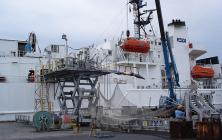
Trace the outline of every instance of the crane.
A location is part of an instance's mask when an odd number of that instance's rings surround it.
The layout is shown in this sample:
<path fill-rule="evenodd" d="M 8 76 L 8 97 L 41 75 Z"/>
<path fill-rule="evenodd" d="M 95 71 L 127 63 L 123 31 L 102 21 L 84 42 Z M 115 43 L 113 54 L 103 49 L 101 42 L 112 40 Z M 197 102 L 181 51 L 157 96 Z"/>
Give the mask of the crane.
<path fill-rule="evenodd" d="M 163 53 L 164 56 L 165 68 L 168 84 L 169 93 L 169 97 L 161 97 L 164 98 L 164 102 L 163 105 L 170 106 L 174 106 L 174 105 L 177 101 L 175 92 L 174 91 L 174 87 L 175 85 L 179 87 L 180 87 L 179 82 L 179 76 L 176 65 L 173 55 L 173 53 L 171 47 L 169 36 L 167 32 L 165 32 L 162 15 L 161 4 L 160 5 L 160 0 L 155 0 L 156 5 L 156 9 L 157 13 L 159 26 L 161 37 Z M 174 79 L 172 77 L 174 76 L 175 78 L 175 82 Z M 173 72 L 170 71 L 174 70 L 173 71 Z"/>

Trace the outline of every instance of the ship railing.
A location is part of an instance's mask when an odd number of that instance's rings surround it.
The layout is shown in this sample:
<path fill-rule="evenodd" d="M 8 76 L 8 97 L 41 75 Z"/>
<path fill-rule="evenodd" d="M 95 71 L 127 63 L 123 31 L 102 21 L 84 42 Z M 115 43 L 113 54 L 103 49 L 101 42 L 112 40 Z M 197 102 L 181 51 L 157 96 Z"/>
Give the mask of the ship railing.
<path fill-rule="evenodd" d="M 156 58 L 148 57 L 147 57 L 146 61 L 150 63 L 159 63 L 159 62 Z"/>
<path fill-rule="evenodd" d="M 158 46 L 151 46 L 150 51 L 161 51 L 161 48 Z"/>
<path fill-rule="evenodd" d="M 31 124 L 31 116 L 27 115 L 16 114 L 15 117 L 16 122 L 18 122 L 26 124 Z"/>
<path fill-rule="evenodd" d="M 106 64 L 103 64 L 98 67 L 99 69 L 103 70 L 107 70 L 108 71 L 112 70 L 112 69 L 114 65 L 115 64 L 111 64 L 110 63 Z"/>
<path fill-rule="evenodd" d="M 203 89 L 220 89 L 221 87 L 221 85 L 207 85 L 203 86 Z"/>
<path fill-rule="evenodd" d="M 105 67 L 103 66 L 100 64 L 99 64 L 92 60 L 86 60 L 88 61 L 82 60 L 77 60 L 77 58 L 73 57 L 65 57 L 67 58 L 63 58 L 53 61 L 51 61 L 49 65 L 49 63 L 44 66 L 48 69 L 48 72 L 60 70 L 59 69 L 67 68 L 78 69 L 88 69 L 92 70 L 93 69 L 100 70 Z"/>
<path fill-rule="evenodd" d="M 151 85 L 137 85 L 136 88 L 139 89 L 145 89 L 143 90 L 148 89 L 160 89 L 162 87 L 159 85 L 153 85 L 155 86 Z"/>
<path fill-rule="evenodd" d="M 121 58 L 122 57 L 117 58 L 117 62 L 120 62 L 118 63 L 123 62 L 129 62 L 144 63 L 148 63 L 155 64 L 153 63 L 157 63 L 161 62 L 156 59 L 156 58 L 148 56 L 146 57 L 142 56 L 144 57 L 129 57 L 125 59 Z"/>
<path fill-rule="evenodd" d="M 18 50 L 18 57 L 22 57 L 26 55 L 27 53 L 27 51 L 24 51 Z"/>
<path fill-rule="evenodd" d="M 198 88 L 203 89 L 218 89 L 222 88 L 222 84 L 221 83 L 218 83 L 214 84 L 198 84 Z"/>
<path fill-rule="evenodd" d="M 145 80 L 141 79 L 137 79 L 137 83 L 135 84 L 137 84 L 136 88 L 139 89 L 158 89 L 162 87 L 161 81 L 157 78 L 153 78 L 151 77 L 149 78 L 145 77 L 144 76 Z"/>
<path fill-rule="evenodd" d="M 20 51 L 22 50 L 15 51 L 13 50 L 9 52 L 8 53 L 3 51 L 0 51 L 0 57 L 23 57 L 29 52 L 27 51 Z"/>
<path fill-rule="evenodd" d="M 107 114 L 106 112 L 107 110 L 105 109 L 100 121 L 100 122 L 103 127 L 111 128 L 117 128 L 125 130 L 157 130 L 168 131 L 169 129 L 169 124 L 171 119 L 161 118 L 156 118 L 148 115 L 142 116 L 135 115 L 130 115 L 132 112 L 129 112 L 130 114 L 126 115 L 120 113 L 126 112 L 121 109 L 117 110 L 119 109 L 112 110 L 114 109 L 110 109 L 111 112 L 117 111 L 119 113 L 115 114 L 111 113 L 112 114 Z"/>
<path fill-rule="evenodd" d="M 19 53 L 20 52 L 12 51 L 8 53 L 1 51 L 0 53 L 0 57 L 17 57 Z"/>

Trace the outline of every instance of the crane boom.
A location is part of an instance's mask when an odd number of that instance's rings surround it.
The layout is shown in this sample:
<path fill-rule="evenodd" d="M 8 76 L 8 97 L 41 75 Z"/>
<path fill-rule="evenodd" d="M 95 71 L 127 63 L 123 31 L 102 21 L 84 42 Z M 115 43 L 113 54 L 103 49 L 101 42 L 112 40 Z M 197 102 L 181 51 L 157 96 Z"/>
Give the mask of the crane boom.
<path fill-rule="evenodd" d="M 179 74 L 178 74 L 172 51 L 169 38 L 168 33 L 165 33 L 164 25 L 163 23 L 162 12 L 160 2 L 159 0 L 155 0 L 157 13 L 158 18 L 159 26 L 161 37 L 163 53 L 164 56 L 165 68 L 168 84 L 169 94 L 169 98 L 167 104 L 168 105 L 172 105 L 172 103 L 176 101 L 176 95 L 174 91 L 174 81 L 172 77 L 171 68 L 173 69 L 173 71 L 176 83 L 177 86 L 181 86 L 179 84 Z M 169 61 L 169 57 L 171 59 Z M 171 63 L 170 65 L 170 61 L 171 60 Z M 172 64 L 172 67 L 171 66 Z"/>

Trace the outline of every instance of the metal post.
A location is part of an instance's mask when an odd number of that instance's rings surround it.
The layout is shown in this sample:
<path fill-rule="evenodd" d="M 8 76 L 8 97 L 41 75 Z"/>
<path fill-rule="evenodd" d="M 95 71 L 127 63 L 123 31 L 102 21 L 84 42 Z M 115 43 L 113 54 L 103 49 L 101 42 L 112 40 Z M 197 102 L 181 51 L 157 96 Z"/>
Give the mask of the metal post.
<path fill-rule="evenodd" d="M 190 119 L 190 94 L 191 93 L 187 92 L 185 94 L 185 106 L 186 116 L 186 120 L 189 121 L 190 121 L 191 117 Z"/>
<path fill-rule="evenodd" d="M 66 58 L 68 55 L 68 48 L 67 39 L 65 40 L 66 44 Z"/>
<path fill-rule="evenodd" d="M 65 43 L 66 51 L 66 58 L 68 55 L 68 47 L 67 40 L 68 42 L 66 34 L 63 34 L 62 37 L 63 40 L 64 38 L 66 45 Z"/>

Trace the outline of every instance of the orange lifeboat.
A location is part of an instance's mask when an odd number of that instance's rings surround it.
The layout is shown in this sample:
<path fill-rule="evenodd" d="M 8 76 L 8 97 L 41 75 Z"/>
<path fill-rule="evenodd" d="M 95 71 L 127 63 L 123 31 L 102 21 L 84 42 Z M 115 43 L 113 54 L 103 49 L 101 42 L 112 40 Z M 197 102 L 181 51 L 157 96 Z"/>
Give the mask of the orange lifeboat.
<path fill-rule="evenodd" d="M 121 46 L 121 47 L 123 50 L 124 51 L 129 52 L 144 53 L 148 53 L 150 49 L 150 45 L 149 42 L 142 40 L 138 40 L 134 38 L 127 38 L 129 39 L 125 40 Z"/>
<path fill-rule="evenodd" d="M 206 68 L 199 65 L 195 65 L 197 66 L 194 66 L 191 72 L 192 77 L 195 78 L 212 78 L 214 75 L 214 70 L 211 68 Z"/>

